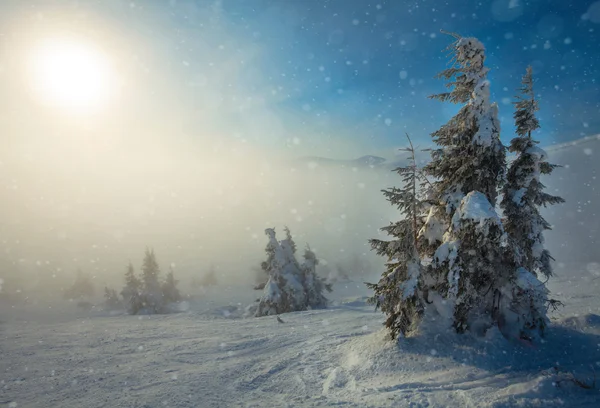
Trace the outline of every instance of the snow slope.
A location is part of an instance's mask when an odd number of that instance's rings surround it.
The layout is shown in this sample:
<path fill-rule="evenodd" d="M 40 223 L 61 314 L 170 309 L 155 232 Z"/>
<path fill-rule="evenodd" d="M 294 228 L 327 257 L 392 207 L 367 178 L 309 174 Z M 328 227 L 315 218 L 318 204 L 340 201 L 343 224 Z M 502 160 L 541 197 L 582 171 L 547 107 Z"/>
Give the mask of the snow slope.
<path fill-rule="evenodd" d="M 548 185 L 550 193 L 560 195 L 566 199 L 566 203 L 548 208 L 544 215 L 554 227 L 554 231 L 548 233 L 548 247 L 556 259 L 561 262 L 600 262 L 600 255 L 597 250 L 600 240 L 600 135 L 589 137 L 566 144 L 547 148 L 550 162 L 564 166 L 555 170 L 551 177 L 541 179 L 544 183 Z"/>
<path fill-rule="evenodd" d="M 367 291 L 361 283 L 349 283 L 335 288 L 331 309 L 283 314 L 284 324 L 272 317 L 240 319 L 244 305 L 253 300 L 257 293 L 244 287 L 228 288 L 228 293 L 209 292 L 180 313 L 158 316 L 111 315 L 101 311 L 84 312 L 67 303 L 50 308 L 0 308 L 0 406 L 24 407 L 312 407 L 340 405 L 362 407 L 396 406 L 425 407 L 600 406 L 600 392 L 578 388 L 567 382 L 555 387 L 556 375 L 542 373 L 557 364 L 583 379 L 600 365 L 600 318 L 597 297 L 589 298 L 584 306 L 570 310 L 580 315 L 557 321 L 549 332 L 545 343 L 534 349 L 508 342 L 495 332 L 484 340 L 442 332 L 402 340 L 397 344 L 390 342 L 382 329 L 383 316 L 364 303 Z M 226 302 L 227 298 L 239 300 L 239 304 Z"/>
<path fill-rule="evenodd" d="M 567 305 L 551 315 L 553 321 L 544 343 L 535 348 L 509 343 L 494 332 L 484 339 L 428 331 L 426 324 L 423 335 L 391 343 L 382 329 L 383 316 L 364 303 L 369 293 L 361 282 L 348 282 L 334 286 L 331 309 L 285 314 L 281 324 L 273 317 L 242 319 L 244 307 L 260 295 L 247 287 L 213 288 L 182 307 L 181 314 L 137 317 L 94 310 L 87 312 L 67 302 L 12 306 L 0 303 L 0 407 L 301 407 L 338 406 L 374 407 L 383 406 L 414 407 L 600 407 L 600 392 L 575 386 L 569 376 L 589 381 L 600 365 L 600 256 L 597 252 L 600 193 L 596 179 L 600 138 L 590 138 L 573 144 L 547 149 L 551 162 L 564 165 L 547 183 L 551 192 L 563 195 L 568 203 L 550 208 L 545 214 L 556 230 L 546 234 L 548 245 L 557 260 L 555 276 L 548 284 L 554 296 Z M 379 271 L 364 279 L 374 281 Z M 552 367 L 558 367 L 564 372 L 557 374 Z"/>

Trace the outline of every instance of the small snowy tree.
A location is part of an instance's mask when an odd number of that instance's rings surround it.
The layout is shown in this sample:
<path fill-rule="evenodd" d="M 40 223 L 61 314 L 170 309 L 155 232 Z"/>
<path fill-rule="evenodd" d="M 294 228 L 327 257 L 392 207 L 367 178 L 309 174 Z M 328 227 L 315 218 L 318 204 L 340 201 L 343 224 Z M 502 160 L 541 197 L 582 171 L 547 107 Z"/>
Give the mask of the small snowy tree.
<path fill-rule="evenodd" d="M 378 255 L 383 256 L 387 259 L 386 268 L 379 282 L 375 284 L 367 283 L 368 287 L 374 290 L 374 296 L 368 301 L 388 315 L 385 325 L 390 331 L 392 338 L 409 333 L 415 329 L 423 313 L 422 272 L 421 260 L 417 251 L 417 232 L 422 225 L 423 205 L 418 195 L 418 189 L 425 179 L 417 167 L 414 148 L 407 134 L 410 147 L 402 150 L 409 152 L 411 156 L 408 166 L 395 169 L 398 174 L 402 176 L 403 186 L 399 188 L 394 188 L 383 190 L 383 194 L 390 203 L 398 208 L 405 218 L 381 229 L 393 238 L 390 242 L 372 238 L 369 242 Z"/>
<path fill-rule="evenodd" d="M 105 305 L 106 309 L 111 310 L 117 309 L 121 308 L 121 302 L 117 293 L 115 289 L 106 287 L 105 286 L 104 291 Z"/>
<path fill-rule="evenodd" d="M 172 267 L 166 277 L 166 280 L 162 284 L 162 294 L 164 303 L 169 303 L 178 302 L 182 300 L 181 295 L 177 287 L 179 281 L 175 279 Z"/>
<path fill-rule="evenodd" d="M 141 278 L 142 286 L 142 299 L 143 305 L 147 312 L 156 313 L 161 313 L 163 309 L 164 301 L 159 278 L 160 270 L 153 250 L 147 248 L 145 252 L 142 268 L 142 274 Z"/>
<path fill-rule="evenodd" d="M 265 233 L 268 237 L 269 241 L 265 250 L 267 254 L 267 260 L 262 264 L 262 268 L 269 274 L 269 278 L 264 288 L 262 296 L 259 301 L 256 316 L 261 316 L 278 314 L 306 309 L 305 292 L 301 282 L 301 272 L 297 263 L 293 255 L 293 246 L 289 239 L 285 239 L 280 242 L 277 241 L 274 228 L 265 229 Z"/>
<path fill-rule="evenodd" d="M 94 292 L 94 286 L 92 281 L 89 275 L 84 273 L 78 269 L 75 281 L 72 286 L 65 291 L 63 297 L 70 300 L 80 299 L 85 297 L 89 297 L 93 296 Z"/>
<path fill-rule="evenodd" d="M 143 306 L 142 303 L 142 288 L 141 281 L 136 277 L 133 266 L 130 262 L 125 273 L 125 286 L 121 292 L 125 306 L 128 312 L 129 313 L 134 315 L 138 313 Z"/>
<path fill-rule="evenodd" d="M 540 274 L 546 278 L 552 276 L 551 256 L 548 250 L 544 248 L 544 242 L 543 231 L 551 229 L 550 224 L 543 218 L 539 211 L 540 207 L 564 202 L 563 198 L 543 193 L 544 186 L 539 179 L 542 174 L 550 174 L 556 166 L 547 162 L 547 153 L 536 146 L 538 142 L 532 138 L 531 133 L 539 128 L 539 123 L 534 113 L 539 109 L 533 89 L 532 68 L 528 67 L 526 73 L 523 77 L 520 90 L 521 94 L 517 96 L 516 109 L 514 116 L 517 129 L 517 137 L 512 139 L 509 150 L 517 155 L 516 159 L 510 165 L 507 176 L 507 181 L 503 189 L 503 199 L 500 205 L 504 213 L 506 230 L 520 250 L 520 264 L 536 276 Z"/>
<path fill-rule="evenodd" d="M 301 268 L 303 279 L 303 284 L 306 294 L 306 305 L 312 309 L 317 308 L 322 308 L 326 306 L 328 301 L 323 292 L 325 291 L 332 292 L 332 287 L 331 283 L 326 283 L 325 280 L 318 276 L 316 272 L 316 267 L 319 263 L 315 254 L 307 244 L 304 254 L 304 261 L 301 266 Z"/>

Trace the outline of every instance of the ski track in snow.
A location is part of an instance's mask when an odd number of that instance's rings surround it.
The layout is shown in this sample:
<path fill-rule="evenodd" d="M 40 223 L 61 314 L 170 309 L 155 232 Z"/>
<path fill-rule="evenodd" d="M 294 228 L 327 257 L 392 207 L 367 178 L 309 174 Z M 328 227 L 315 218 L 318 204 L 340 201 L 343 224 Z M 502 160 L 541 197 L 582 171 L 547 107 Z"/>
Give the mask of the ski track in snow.
<path fill-rule="evenodd" d="M 359 283 L 335 287 L 332 308 L 286 314 L 280 324 L 274 316 L 243 319 L 238 317 L 244 306 L 218 305 L 218 298 L 194 303 L 187 312 L 157 316 L 110 315 L 105 312 L 84 313 L 67 303 L 42 314 L 16 308 L 0 310 L 0 406 L 35 407 L 312 407 L 331 406 L 362 407 L 396 406 L 401 407 L 600 407 L 600 391 L 585 390 L 566 384 L 556 388 L 553 377 L 541 373 L 557 364 L 583 379 L 592 373 L 591 365 L 600 368 L 600 320 L 598 306 L 589 302 L 577 303 L 550 329 L 545 343 L 533 348 L 509 343 L 496 334 L 484 340 L 450 333 L 430 333 L 392 343 L 381 328 L 384 316 L 365 303 L 366 289 Z M 568 282 L 564 282 L 564 300 L 574 299 L 581 294 L 568 292 Z M 255 297 L 251 290 L 239 287 L 240 299 Z"/>

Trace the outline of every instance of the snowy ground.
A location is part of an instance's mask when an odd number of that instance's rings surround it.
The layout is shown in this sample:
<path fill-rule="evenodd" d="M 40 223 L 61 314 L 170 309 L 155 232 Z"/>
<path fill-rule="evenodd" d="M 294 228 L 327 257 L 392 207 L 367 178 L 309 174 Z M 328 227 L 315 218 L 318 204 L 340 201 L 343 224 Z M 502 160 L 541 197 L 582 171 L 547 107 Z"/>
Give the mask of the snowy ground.
<path fill-rule="evenodd" d="M 0 310 L 0 406 L 19 407 L 217 407 L 358 406 L 438 407 L 535 406 L 600 407 L 600 391 L 585 390 L 568 381 L 555 385 L 556 375 L 543 373 L 557 365 L 583 379 L 593 374 L 594 367 L 600 371 L 600 303 L 597 296 L 600 281 L 592 278 L 578 287 L 563 277 L 554 283 L 554 290 L 562 289 L 561 296 L 569 304 L 549 332 L 545 343 L 534 349 L 510 343 L 494 334 L 485 340 L 445 333 L 401 340 L 397 345 L 387 340 L 381 328 L 383 317 L 364 301 L 368 293 L 360 283 L 339 284 L 332 295 L 333 305 L 330 309 L 282 315 L 285 323 L 278 323 L 274 317 L 241 319 L 241 309 L 258 294 L 246 288 L 229 288 L 229 294 L 207 293 L 202 300 L 191 303 L 189 309 L 177 314 L 141 317 L 82 311 L 72 304 L 26 306 Z M 242 305 L 233 305 L 219 299 L 235 298 L 236 292 Z"/>

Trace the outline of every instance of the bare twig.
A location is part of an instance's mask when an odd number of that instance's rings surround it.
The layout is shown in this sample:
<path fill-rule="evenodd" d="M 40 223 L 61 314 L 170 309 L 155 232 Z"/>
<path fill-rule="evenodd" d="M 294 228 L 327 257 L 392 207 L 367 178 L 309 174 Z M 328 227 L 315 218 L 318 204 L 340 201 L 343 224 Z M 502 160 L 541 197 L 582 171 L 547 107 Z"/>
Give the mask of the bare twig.
<path fill-rule="evenodd" d="M 452 32 L 447 31 L 443 29 L 440 29 L 440 31 L 441 33 L 449 35 L 457 39 L 458 41 L 461 37 L 462 38 L 459 34 Z"/>
<path fill-rule="evenodd" d="M 546 302 L 548 303 L 547 308 L 547 312 L 551 307 L 553 312 L 559 309 L 559 307 L 563 307 L 565 306 L 564 303 L 556 299 L 550 299 Z"/>
<path fill-rule="evenodd" d="M 411 154 L 412 161 L 412 165 L 414 176 L 412 183 L 412 188 L 413 200 L 412 207 L 413 205 L 412 212 L 412 224 L 413 234 L 415 245 L 418 240 L 417 227 L 417 219 L 416 196 L 416 189 L 417 171 L 417 167 L 414 149 L 412 142 L 408 133 L 406 133 L 406 136 L 410 145 L 410 149 L 409 150 Z"/>

